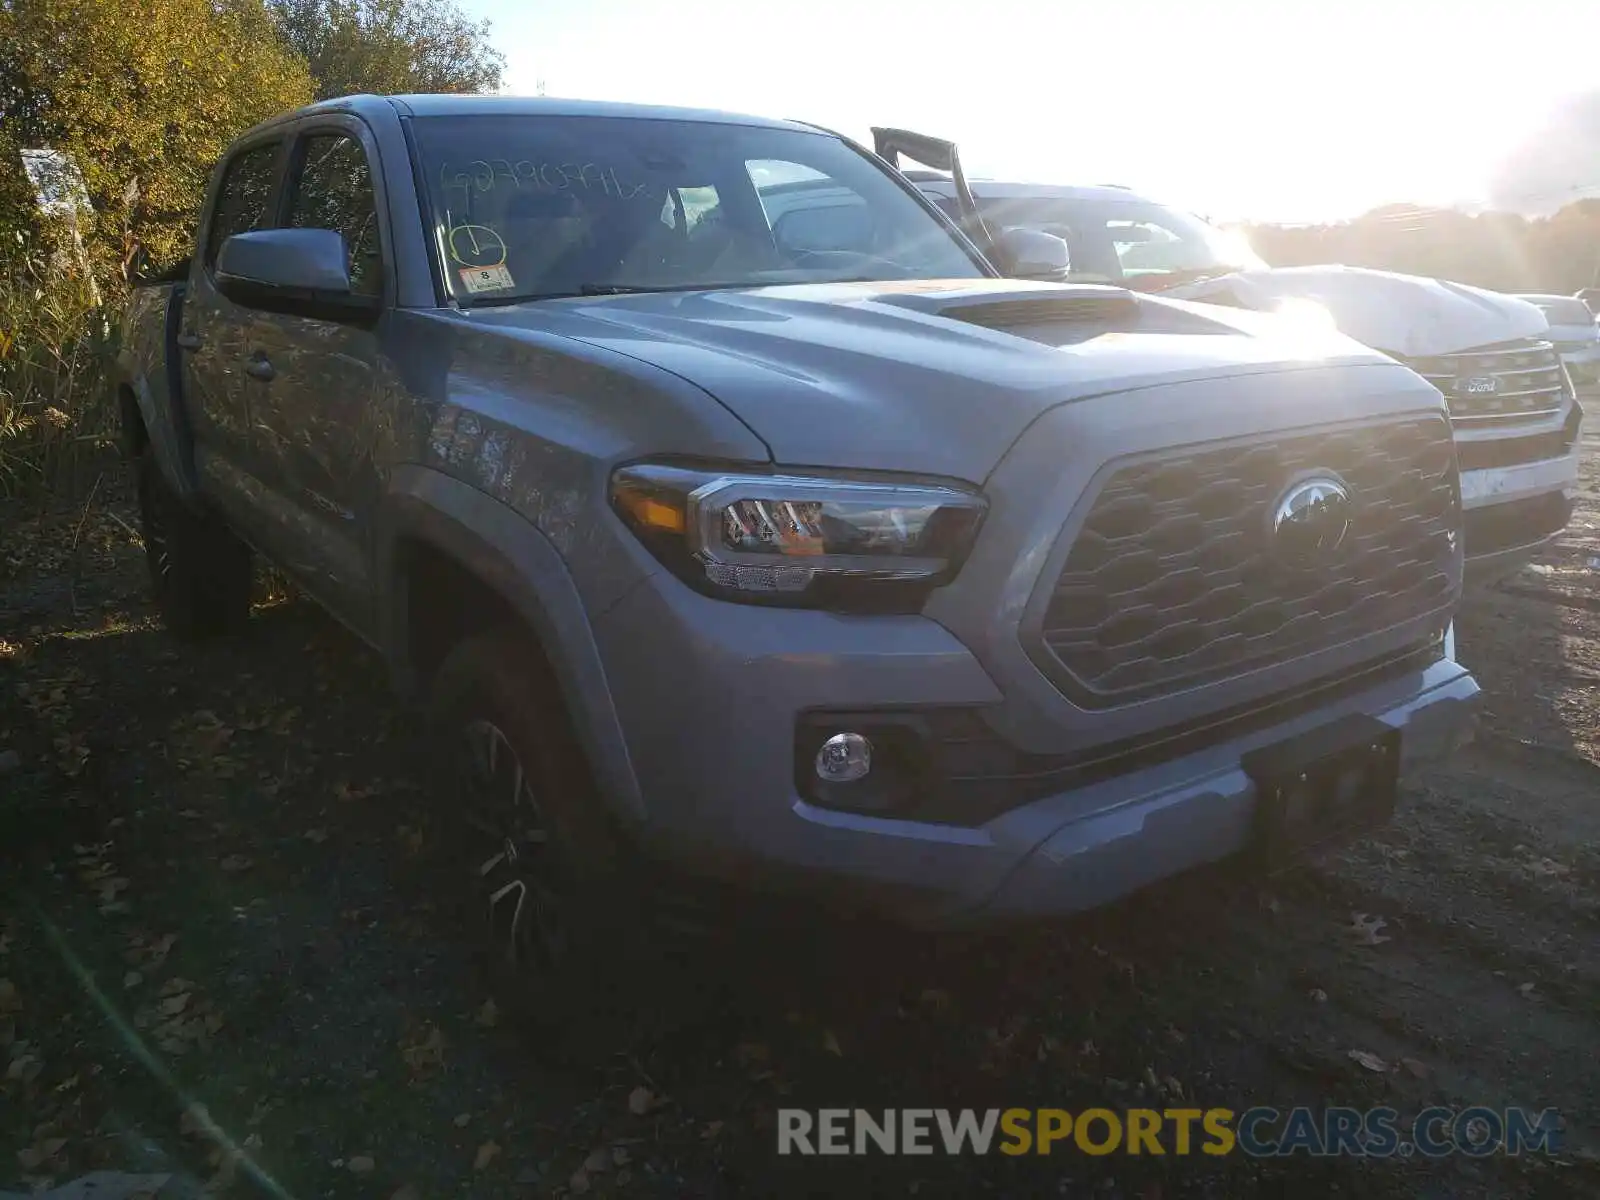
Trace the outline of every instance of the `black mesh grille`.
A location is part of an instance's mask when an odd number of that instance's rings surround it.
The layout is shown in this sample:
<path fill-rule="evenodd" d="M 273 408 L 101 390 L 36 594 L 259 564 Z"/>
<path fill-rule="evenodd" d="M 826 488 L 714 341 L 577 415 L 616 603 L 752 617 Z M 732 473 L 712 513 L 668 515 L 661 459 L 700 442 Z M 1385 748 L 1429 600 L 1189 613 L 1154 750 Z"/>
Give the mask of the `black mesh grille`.
<path fill-rule="evenodd" d="M 1062 690 L 1087 707 L 1104 707 L 1168 693 L 1330 647 L 1446 609 L 1454 602 L 1459 578 L 1459 491 L 1449 427 L 1437 417 L 1201 451 L 1122 467 L 1103 486 L 1065 562 L 1041 622 L 1041 646 Z M 1272 548 L 1272 511 L 1292 480 L 1308 473 L 1337 475 L 1347 485 L 1353 502 L 1349 532 L 1339 547 L 1315 567 L 1295 567 L 1281 560 Z"/>

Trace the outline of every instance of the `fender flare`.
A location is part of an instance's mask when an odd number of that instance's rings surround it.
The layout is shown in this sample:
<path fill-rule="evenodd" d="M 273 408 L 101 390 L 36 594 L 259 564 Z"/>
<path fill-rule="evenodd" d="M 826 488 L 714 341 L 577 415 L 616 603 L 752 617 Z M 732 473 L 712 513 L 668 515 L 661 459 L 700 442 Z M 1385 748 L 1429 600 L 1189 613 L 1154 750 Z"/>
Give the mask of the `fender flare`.
<path fill-rule="evenodd" d="M 424 466 L 408 465 L 393 468 L 378 533 L 376 575 L 384 602 L 379 613 L 379 639 L 404 691 L 414 691 L 416 683 L 408 656 L 405 589 L 397 584 L 397 549 L 402 539 L 416 539 L 449 556 L 504 599 L 536 635 L 554 671 L 576 734 L 588 757 L 602 797 L 617 817 L 634 824 L 644 819 L 641 791 L 586 609 L 564 561 L 554 544 L 525 516 L 466 483 Z"/>

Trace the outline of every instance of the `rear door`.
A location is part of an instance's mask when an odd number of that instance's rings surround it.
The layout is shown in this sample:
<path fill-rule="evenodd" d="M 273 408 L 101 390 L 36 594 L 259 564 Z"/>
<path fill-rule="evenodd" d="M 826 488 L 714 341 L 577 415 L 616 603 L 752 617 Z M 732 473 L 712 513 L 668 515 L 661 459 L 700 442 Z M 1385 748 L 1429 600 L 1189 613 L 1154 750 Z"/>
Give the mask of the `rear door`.
<path fill-rule="evenodd" d="M 278 134 L 236 148 L 223 166 L 220 183 L 202 220 L 201 252 L 193 264 L 178 335 L 187 416 L 193 432 L 195 461 L 206 490 L 245 534 L 254 539 L 261 529 L 257 489 L 250 472 L 252 434 L 251 391 L 247 374 L 248 350 L 260 315 L 225 298 L 215 287 L 215 264 L 221 244 L 230 235 L 273 226 L 281 182 L 285 142 Z"/>

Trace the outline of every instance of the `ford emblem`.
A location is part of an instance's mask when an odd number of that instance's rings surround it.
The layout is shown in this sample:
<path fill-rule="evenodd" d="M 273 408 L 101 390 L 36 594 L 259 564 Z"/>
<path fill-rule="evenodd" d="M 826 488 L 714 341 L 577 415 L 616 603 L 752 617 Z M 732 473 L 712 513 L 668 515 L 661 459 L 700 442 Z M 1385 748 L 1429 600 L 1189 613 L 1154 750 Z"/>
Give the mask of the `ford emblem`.
<path fill-rule="evenodd" d="M 1499 379 L 1491 375 L 1478 375 L 1458 379 L 1456 388 L 1457 394 L 1470 396 L 1493 395 L 1497 394 L 1500 389 Z"/>

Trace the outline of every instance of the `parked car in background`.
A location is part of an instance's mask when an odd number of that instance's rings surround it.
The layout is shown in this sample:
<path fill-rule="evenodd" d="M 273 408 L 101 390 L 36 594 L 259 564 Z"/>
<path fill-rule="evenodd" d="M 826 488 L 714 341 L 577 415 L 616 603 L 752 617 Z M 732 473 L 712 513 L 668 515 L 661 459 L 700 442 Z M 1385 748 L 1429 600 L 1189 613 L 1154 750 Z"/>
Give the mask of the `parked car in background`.
<path fill-rule="evenodd" d="M 910 170 L 907 176 L 979 241 L 1016 226 L 1054 233 L 1069 242 L 1072 280 L 1116 284 L 1145 294 L 1289 314 L 1300 320 L 1329 322 L 1351 337 L 1411 367 L 1444 393 L 1450 411 L 1461 469 L 1469 577 L 1484 581 L 1520 566 L 1562 531 L 1570 518 L 1577 479 L 1581 407 L 1553 344 L 1544 311 L 1526 300 L 1435 279 L 1343 266 L 1271 268 L 1244 241 L 1186 213 L 1119 187 L 1028 184 L 958 178 L 959 159 L 950 143 L 896 130 L 875 130 L 878 152 L 894 164 L 901 155 L 940 170 Z M 976 212 L 967 212 L 961 192 L 968 190 Z"/>
<path fill-rule="evenodd" d="M 229 629 L 248 611 L 251 554 L 267 556 L 380 653 L 405 691 L 427 697 L 457 783 L 437 801 L 464 838 L 459 867 L 505 957 L 555 971 L 567 950 L 617 953 L 593 926 L 626 898 L 658 910 L 665 879 L 710 879 L 867 906 L 919 924 L 1046 916 L 1101 903 L 1192 865 L 1247 851 L 1271 862 L 1329 834 L 1385 818 L 1401 767 L 1450 751 L 1468 727 L 1479 689 L 1453 657 L 1450 630 L 1461 587 L 1459 480 L 1443 401 L 1413 373 L 1332 331 L 1307 337 L 1260 316 L 1113 289 L 1005 280 L 917 189 L 860 147 L 806 125 L 676 109 L 478 96 L 360 97 L 322 103 L 253 128 L 229 149 L 212 178 L 185 282 L 137 287 L 126 314 L 116 382 L 158 603 L 171 628 L 189 634 Z M 817 221 L 784 219 L 779 200 L 812 184 L 851 199 L 859 240 L 847 249 L 819 246 Z M 1036 232 L 1011 243 L 1021 258 L 1067 251 Z"/>
<path fill-rule="evenodd" d="M 1535 305 L 1543 311 L 1550 326 L 1549 337 L 1561 357 L 1574 381 L 1580 383 L 1593 383 L 1600 379 L 1600 325 L 1586 303 L 1579 297 L 1539 294 L 1523 294 L 1518 297 Z"/>

